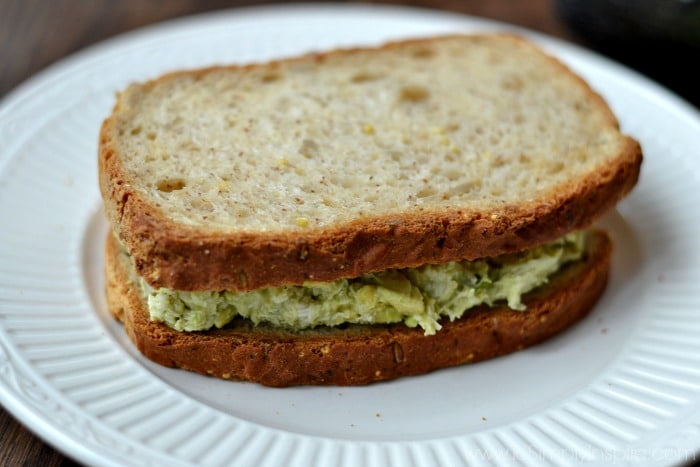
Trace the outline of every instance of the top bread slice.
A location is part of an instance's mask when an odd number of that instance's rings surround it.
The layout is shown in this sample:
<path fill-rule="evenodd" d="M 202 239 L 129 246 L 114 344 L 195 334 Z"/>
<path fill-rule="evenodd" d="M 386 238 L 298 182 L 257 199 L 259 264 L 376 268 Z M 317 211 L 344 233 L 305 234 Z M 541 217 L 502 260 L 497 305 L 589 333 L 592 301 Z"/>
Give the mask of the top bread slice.
<path fill-rule="evenodd" d="M 640 144 L 619 131 L 618 122 L 602 98 L 564 65 L 521 37 L 494 34 L 436 37 L 391 43 L 377 48 L 338 50 L 268 63 L 177 72 L 130 87 L 119 94 L 112 114 L 104 122 L 100 137 L 99 172 L 106 213 L 116 234 L 130 252 L 138 273 L 153 286 L 184 290 L 249 290 L 261 287 L 351 277 L 377 270 L 490 256 L 530 247 L 587 226 L 625 196 L 637 181 L 642 159 Z"/>

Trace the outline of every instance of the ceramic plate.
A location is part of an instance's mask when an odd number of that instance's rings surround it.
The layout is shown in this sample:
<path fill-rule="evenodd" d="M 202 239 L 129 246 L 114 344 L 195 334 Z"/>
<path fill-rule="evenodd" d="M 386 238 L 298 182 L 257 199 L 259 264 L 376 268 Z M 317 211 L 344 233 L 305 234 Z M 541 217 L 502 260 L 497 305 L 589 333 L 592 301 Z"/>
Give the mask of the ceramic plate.
<path fill-rule="evenodd" d="M 91 465 L 296 465 L 568 465 L 610 463 L 641 465 L 674 465 L 693 460 L 700 449 L 700 223 L 700 117 L 689 105 L 639 75 L 591 53 L 541 35 L 474 18 L 421 10 L 363 5 L 245 8 L 179 20 L 123 35 L 65 59 L 21 85 L 0 104 L 0 340 L 0 401 L 10 412 L 39 435 L 75 459 Z M 102 245 L 107 226 L 102 213 L 96 173 L 97 134 L 102 119 L 110 112 L 115 92 L 133 81 L 148 79 L 170 70 L 222 63 L 246 63 L 336 47 L 377 44 L 390 39 L 487 30 L 511 30 L 526 35 L 575 69 L 606 97 L 620 119 L 623 130 L 639 138 L 646 153 L 641 180 L 634 192 L 604 221 L 616 243 L 610 287 L 590 317 L 574 328 L 535 348 L 487 362 L 360 388 L 316 387 L 273 389 L 246 383 L 227 382 L 154 365 L 140 356 L 106 312 L 102 290 Z"/>

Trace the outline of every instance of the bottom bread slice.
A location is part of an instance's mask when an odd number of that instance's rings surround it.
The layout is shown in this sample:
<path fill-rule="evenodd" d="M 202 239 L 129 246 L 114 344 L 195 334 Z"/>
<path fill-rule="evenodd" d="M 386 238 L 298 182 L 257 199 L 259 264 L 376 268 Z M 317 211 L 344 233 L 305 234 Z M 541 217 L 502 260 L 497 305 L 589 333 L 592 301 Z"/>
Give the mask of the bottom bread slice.
<path fill-rule="evenodd" d="M 411 375 L 422 374 L 442 368 L 481 361 L 520 350 L 538 343 L 566 329 L 589 313 L 606 287 L 610 265 L 611 242 L 606 233 L 597 231 L 590 233 L 584 260 L 566 266 L 545 285 L 525 296 L 526 311 L 513 310 L 505 306 L 475 308 L 456 321 L 442 320 L 442 329 L 434 335 L 426 336 L 421 328 L 410 328 L 403 324 L 383 325 L 351 325 L 333 328 L 323 327 L 300 331 L 291 331 L 253 324 L 245 319 L 235 320 L 224 328 L 200 332 L 180 332 L 150 320 L 145 299 L 132 277 L 130 260 L 110 234 L 106 243 L 106 292 L 108 308 L 115 317 L 124 322 L 126 332 L 142 354 L 161 365 L 181 368 L 226 379 L 251 381 L 271 386 L 314 385 L 359 385 Z"/>

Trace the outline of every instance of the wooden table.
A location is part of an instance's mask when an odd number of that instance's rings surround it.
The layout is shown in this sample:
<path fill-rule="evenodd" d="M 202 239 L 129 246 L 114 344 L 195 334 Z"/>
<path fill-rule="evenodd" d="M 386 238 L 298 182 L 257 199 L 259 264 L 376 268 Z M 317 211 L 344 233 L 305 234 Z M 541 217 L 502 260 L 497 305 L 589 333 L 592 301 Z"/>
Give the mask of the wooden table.
<path fill-rule="evenodd" d="M 200 12 L 265 2 L 222 0 L 171 0 L 165 1 L 117 0 L 0 0 L 0 96 L 4 96 L 25 79 L 58 59 L 89 45 L 122 32 L 171 18 Z M 383 2 L 435 8 L 505 21 L 584 45 L 589 44 L 573 34 L 557 16 L 549 0 L 434 0 L 392 1 Z M 51 447 L 14 420 L 8 412 L 0 407 L 0 466 L 76 466 L 76 463 Z M 675 90 L 699 106 L 700 100 L 694 90 L 680 86 Z"/>

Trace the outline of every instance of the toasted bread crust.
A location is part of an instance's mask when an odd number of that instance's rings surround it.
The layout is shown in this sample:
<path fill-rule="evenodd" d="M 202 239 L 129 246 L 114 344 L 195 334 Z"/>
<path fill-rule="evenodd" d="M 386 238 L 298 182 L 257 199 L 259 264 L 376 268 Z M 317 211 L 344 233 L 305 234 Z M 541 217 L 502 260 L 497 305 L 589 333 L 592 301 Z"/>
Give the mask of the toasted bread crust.
<path fill-rule="evenodd" d="M 155 287 L 166 287 L 181 290 L 250 290 L 262 287 L 302 283 L 309 280 L 326 281 L 356 276 L 373 271 L 497 255 L 530 247 L 556 238 L 572 230 L 585 228 L 610 209 L 632 189 L 638 179 L 642 157 L 639 142 L 625 136 L 622 150 L 612 162 L 591 172 L 588 176 L 560 187 L 557 191 L 513 205 L 502 205 L 478 210 L 450 207 L 440 210 L 415 210 L 402 214 L 368 217 L 360 216 L 353 222 L 298 231 L 262 232 L 225 232 L 193 228 L 173 221 L 152 204 L 143 193 L 133 187 L 124 168 L 123 155 L 116 150 L 114 120 L 108 117 L 101 130 L 99 164 L 100 185 L 108 218 L 116 234 L 132 254 L 137 272 Z M 617 122 L 602 98 L 562 64 L 552 58 L 554 65 L 582 86 L 596 109 L 604 114 L 609 126 L 617 128 Z M 313 56 L 313 60 L 322 61 L 328 56 L 349 51 L 336 51 Z M 211 70 L 200 70 L 186 73 L 205 74 Z M 148 84 L 153 85 L 167 76 Z M 398 46 L 390 43 L 386 48 Z"/>
<path fill-rule="evenodd" d="M 251 290 L 263 287 L 302 283 L 310 280 L 325 281 L 358 276 L 368 272 L 461 260 L 470 260 L 524 249 L 556 239 L 569 231 L 586 228 L 617 204 L 637 182 L 641 157 L 623 156 L 618 166 L 606 168 L 559 197 L 520 206 L 509 206 L 494 212 L 471 213 L 465 212 L 428 213 L 362 220 L 333 230 L 319 230 L 307 233 L 251 234 L 230 235 L 200 232 L 175 223 L 150 211 L 148 204 L 139 198 L 138 193 L 124 193 L 121 187 L 106 199 L 107 211 L 122 213 L 114 228 L 133 256 L 138 273 L 154 286 L 183 290 Z M 637 145 L 630 142 L 629 154 L 640 154 Z"/>
<path fill-rule="evenodd" d="M 321 328 L 299 332 L 294 332 L 253 325 L 241 319 L 220 330 L 187 333 L 175 331 L 162 324 L 150 322 L 144 301 L 137 288 L 129 283 L 129 258 L 120 251 L 117 241 L 109 234 L 106 246 L 107 303 L 112 314 L 124 322 L 127 334 L 145 356 L 162 365 L 181 368 L 226 379 L 251 381 L 271 386 L 312 385 L 359 385 L 411 375 L 421 374 L 442 368 L 485 360 L 532 346 L 564 330 L 588 314 L 604 290 L 607 282 L 611 253 L 611 241 L 605 233 L 595 232 L 589 238 L 586 257 L 583 261 L 569 265 L 544 286 L 525 296 L 527 311 L 516 311 L 503 306 L 491 308 L 481 307 L 472 311 L 457 321 L 444 320 L 442 329 L 432 336 L 425 336 L 422 330 L 402 325 L 355 325 L 344 328 Z"/>

